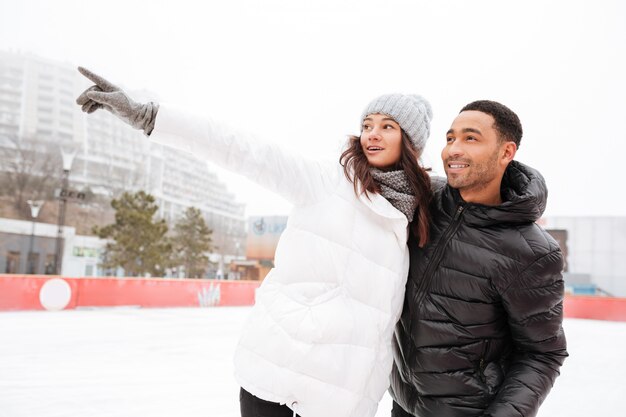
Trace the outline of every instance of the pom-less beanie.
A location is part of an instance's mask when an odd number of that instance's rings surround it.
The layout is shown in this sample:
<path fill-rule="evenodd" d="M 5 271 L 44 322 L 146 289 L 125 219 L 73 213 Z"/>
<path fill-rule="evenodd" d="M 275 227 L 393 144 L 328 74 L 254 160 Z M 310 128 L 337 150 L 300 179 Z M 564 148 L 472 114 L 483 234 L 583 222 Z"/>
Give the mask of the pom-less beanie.
<path fill-rule="evenodd" d="M 369 103 L 363 112 L 361 119 L 362 122 L 369 114 L 384 114 L 393 118 L 400 126 L 409 137 L 416 150 L 421 153 L 425 146 L 430 133 L 430 122 L 432 118 L 432 109 L 430 103 L 421 96 L 417 95 L 391 94 L 387 94 L 378 97 Z"/>

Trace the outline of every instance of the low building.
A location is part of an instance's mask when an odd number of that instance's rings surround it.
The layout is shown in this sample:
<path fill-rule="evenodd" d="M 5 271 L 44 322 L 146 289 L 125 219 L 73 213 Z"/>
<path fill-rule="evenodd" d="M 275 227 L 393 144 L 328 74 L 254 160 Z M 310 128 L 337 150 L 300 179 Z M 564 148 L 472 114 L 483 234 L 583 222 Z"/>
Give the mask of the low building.
<path fill-rule="evenodd" d="M 78 277 L 85 276 L 101 276 L 105 273 L 98 266 L 101 252 L 105 246 L 105 242 L 97 237 L 76 235 L 73 227 L 66 226 L 62 230 L 62 238 L 57 240 L 58 226 L 53 224 L 7 219 L 0 219 L 0 272 L 18 274 L 54 274 L 55 256 L 57 244 L 61 245 L 62 251 L 62 275 Z"/>
<path fill-rule="evenodd" d="M 555 216 L 542 219 L 540 224 L 550 232 L 558 241 L 566 257 L 566 272 L 565 277 L 566 285 L 592 288 L 596 288 L 599 293 L 622 297 L 626 297 L 626 216 L 621 217 L 597 216 Z M 591 288 L 586 291 L 591 292 Z"/>
<path fill-rule="evenodd" d="M 280 237 L 287 224 L 288 216 L 256 216 L 248 218 L 248 230 L 246 244 L 246 260 L 236 259 L 230 262 L 230 272 L 236 279 L 259 280 L 263 280 L 274 266 L 275 251 Z"/>

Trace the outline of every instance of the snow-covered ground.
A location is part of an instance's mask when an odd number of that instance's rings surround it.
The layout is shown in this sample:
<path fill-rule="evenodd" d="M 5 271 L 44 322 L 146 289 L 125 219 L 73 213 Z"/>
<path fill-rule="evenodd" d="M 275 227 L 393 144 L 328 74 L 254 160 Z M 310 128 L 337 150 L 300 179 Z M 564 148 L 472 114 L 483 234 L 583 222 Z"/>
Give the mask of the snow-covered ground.
<path fill-rule="evenodd" d="M 121 309 L 75 310 L 56 312 L 0 312 L 0 417 L 235 417 L 239 415 L 237 386 L 232 376 L 232 354 L 242 324 L 251 308 L 214 308 L 164 309 Z M 565 323 L 570 355 L 552 392 L 540 410 L 539 417 L 624 417 L 623 399 L 626 394 L 626 323 L 568 319 Z M 385 395 L 376 417 L 388 416 L 391 405 L 389 397 Z"/>

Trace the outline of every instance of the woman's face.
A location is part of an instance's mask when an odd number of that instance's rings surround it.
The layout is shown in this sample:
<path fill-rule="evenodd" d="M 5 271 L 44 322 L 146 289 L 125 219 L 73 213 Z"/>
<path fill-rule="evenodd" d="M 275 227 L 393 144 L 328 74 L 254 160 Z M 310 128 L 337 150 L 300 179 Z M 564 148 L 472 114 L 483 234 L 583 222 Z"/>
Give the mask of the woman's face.
<path fill-rule="evenodd" d="M 369 114 L 363 121 L 360 139 L 362 149 L 370 165 L 380 169 L 385 169 L 390 168 L 398 163 L 401 157 L 402 133 L 400 126 L 389 116 L 382 114 Z"/>

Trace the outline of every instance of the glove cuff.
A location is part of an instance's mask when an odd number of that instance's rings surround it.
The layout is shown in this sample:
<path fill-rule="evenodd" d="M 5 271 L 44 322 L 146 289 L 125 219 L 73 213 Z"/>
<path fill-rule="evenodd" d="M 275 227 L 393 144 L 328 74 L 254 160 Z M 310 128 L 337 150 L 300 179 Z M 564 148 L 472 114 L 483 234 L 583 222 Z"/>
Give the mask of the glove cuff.
<path fill-rule="evenodd" d="M 141 124 L 145 134 L 148 136 L 151 134 L 155 126 L 156 119 L 159 107 L 158 103 L 148 102 L 142 106 L 142 115 L 141 120 L 142 118 Z"/>

